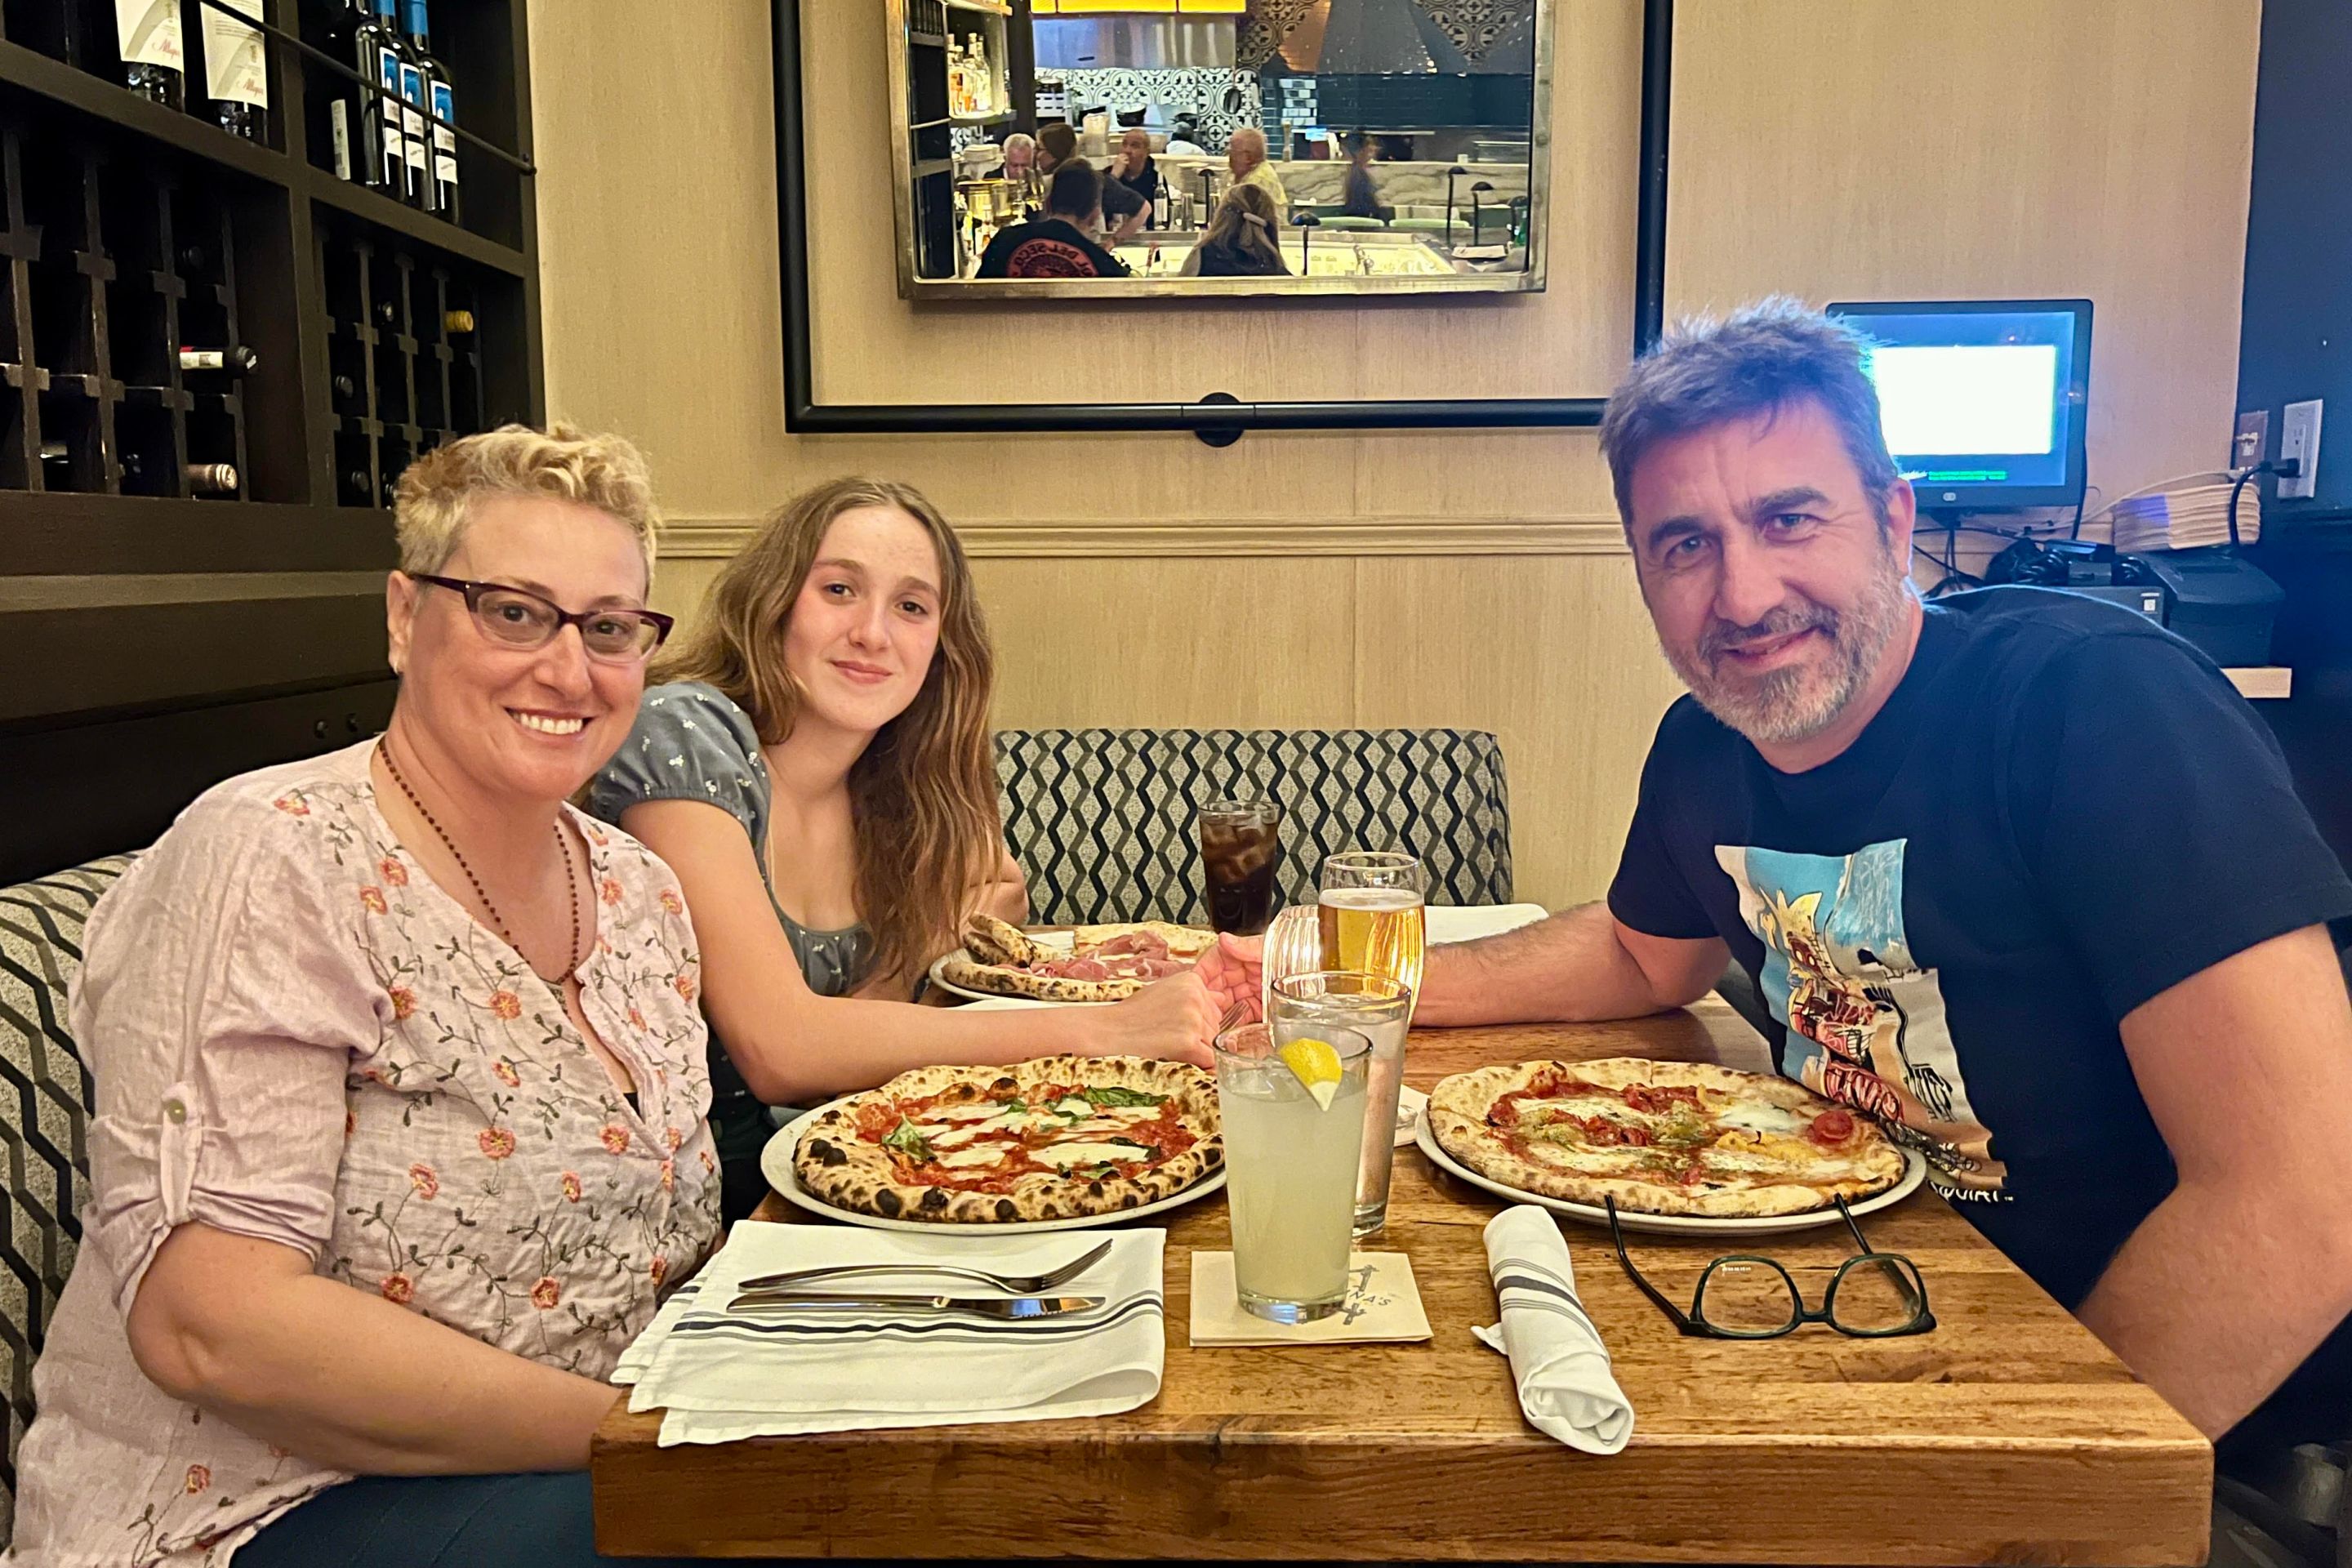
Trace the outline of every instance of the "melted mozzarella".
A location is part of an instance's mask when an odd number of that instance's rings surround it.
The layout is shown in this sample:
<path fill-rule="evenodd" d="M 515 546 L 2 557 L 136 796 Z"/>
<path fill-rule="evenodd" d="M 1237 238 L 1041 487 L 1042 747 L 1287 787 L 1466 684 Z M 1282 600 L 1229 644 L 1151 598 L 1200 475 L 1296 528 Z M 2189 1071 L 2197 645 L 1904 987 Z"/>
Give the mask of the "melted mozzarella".
<path fill-rule="evenodd" d="M 1058 1101 L 1052 1109 L 1067 1116 L 1090 1117 L 1096 1113 L 1095 1106 L 1082 1098 L 1071 1097 Z"/>
<path fill-rule="evenodd" d="M 971 1148 L 956 1150 L 936 1156 L 940 1164 L 951 1168 L 973 1167 L 998 1163 L 1010 1151 L 1007 1145 L 989 1144 Z"/>
<path fill-rule="evenodd" d="M 999 1106 L 994 1102 L 981 1102 L 973 1104 L 955 1104 L 931 1107 L 922 1114 L 925 1121 L 961 1122 L 985 1120 L 998 1113 Z"/>
<path fill-rule="evenodd" d="M 936 1148 L 954 1148 L 969 1142 L 979 1135 L 979 1127 L 969 1126 L 935 1131 L 927 1125 L 918 1128 L 919 1132 Z"/>
<path fill-rule="evenodd" d="M 1723 1126 L 1758 1133 L 1801 1136 L 1811 1125 L 1811 1117 L 1774 1105 L 1748 1102 L 1727 1104 L 1717 1112 L 1717 1119 Z"/>
<path fill-rule="evenodd" d="M 1055 1143 L 1034 1156 L 1042 1163 L 1070 1167 L 1105 1163 L 1130 1162 L 1146 1158 L 1147 1151 L 1135 1144 L 1093 1142 L 1067 1142 Z"/>

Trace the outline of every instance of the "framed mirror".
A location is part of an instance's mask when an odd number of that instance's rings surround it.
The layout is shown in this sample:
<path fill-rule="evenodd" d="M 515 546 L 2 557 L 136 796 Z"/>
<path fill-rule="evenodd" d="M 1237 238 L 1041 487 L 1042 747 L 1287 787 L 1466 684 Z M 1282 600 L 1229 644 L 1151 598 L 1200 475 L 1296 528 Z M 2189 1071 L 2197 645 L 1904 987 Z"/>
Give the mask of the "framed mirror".
<path fill-rule="evenodd" d="M 1544 289 L 1552 56 L 1551 0 L 884 0 L 900 297 L 914 300 L 1520 293 Z"/>

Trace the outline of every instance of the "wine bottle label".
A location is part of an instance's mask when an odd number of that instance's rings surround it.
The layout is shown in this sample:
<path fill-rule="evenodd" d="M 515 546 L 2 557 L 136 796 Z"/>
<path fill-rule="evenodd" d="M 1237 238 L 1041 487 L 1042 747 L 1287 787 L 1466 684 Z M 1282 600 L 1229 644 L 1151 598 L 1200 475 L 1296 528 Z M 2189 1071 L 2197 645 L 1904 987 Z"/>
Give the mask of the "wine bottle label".
<path fill-rule="evenodd" d="M 203 8 L 203 41 L 208 93 L 212 100 L 267 107 L 268 94 L 263 36 L 257 28 L 207 5 Z M 222 0 L 238 13 L 257 22 L 262 18 L 261 0 Z"/>
<path fill-rule="evenodd" d="M 184 45 L 179 0 L 114 0 L 121 55 L 124 61 L 184 69 Z"/>
<path fill-rule="evenodd" d="M 425 138 L 425 121 L 420 107 L 424 100 L 424 79 L 419 68 L 404 64 L 400 69 L 400 84 L 403 100 L 403 125 L 404 135 L 404 156 L 410 166 L 421 175 L 427 163 L 427 143 Z"/>
<path fill-rule="evenodd" d="M 385 184 L 397 189 L 404 181 L 405 141 L 402 129 L 401 66 L 397 54 L 390 48 L 378 48 L 378 79 L 384 91 L 378 100 L 383 123 L 383 177 Z"/>
<path fill-rule="evenodd" d="M 436 125 L 433 129 L 436 177 L 443 184 L 455 185 L 458 183 L 456 135 L 446 125 Z M 436 80 L 431 87 L 432 112 L 439 120 L 453 126 L 455 119 L 453 91 L 447 83 Z"/>
<path fill-rule="evenodd" d="M 352 153 L 347 100 L 337 99 L 330 107 L 330 124 L 334 173 L 347 182 L 354 178 Z"/>

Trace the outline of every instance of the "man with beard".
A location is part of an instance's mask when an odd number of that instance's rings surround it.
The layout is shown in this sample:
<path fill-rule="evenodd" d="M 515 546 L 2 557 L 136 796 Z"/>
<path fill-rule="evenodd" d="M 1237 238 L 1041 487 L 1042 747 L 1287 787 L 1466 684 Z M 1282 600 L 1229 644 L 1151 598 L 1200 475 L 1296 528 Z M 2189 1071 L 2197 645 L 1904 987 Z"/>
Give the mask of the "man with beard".
<path fill-rule="evenodd" d="M 2342 1196 L 2342 1152 L 2352 1145 L 2352 1007 L 2326 924 L 2352 915 L 2352 885 L 2317 835 L 2263 724 L 2210 661 L 2145 618 L 2091 598 L 2016 586 L 1922 603 L 1907 581 L 1916 501 L 1887 452 L 1856 335 L 1790 302 L 1776 300 L 1672 333 L 1612 395 L 1601 433 L 1636 573 L 1665 654 L 1691 690 L 1661 721 L 1609 899 L 1503 936 L 1430 950 L 1416 1020 L 1424 1026 L 1618 1018 L 1677 1007 L 1706 994 L 1734 960 L 1769 1006 L 1780 1069 L 1886 1123 L 1961 1212 L 2209 1435 L 2242 1431 L 2224 1458 L 2352 1436 L 2352 1208 Z M 1213 987 L 1246 973 L 1250 949 L 1234 942 L 1203 970 Z"/>

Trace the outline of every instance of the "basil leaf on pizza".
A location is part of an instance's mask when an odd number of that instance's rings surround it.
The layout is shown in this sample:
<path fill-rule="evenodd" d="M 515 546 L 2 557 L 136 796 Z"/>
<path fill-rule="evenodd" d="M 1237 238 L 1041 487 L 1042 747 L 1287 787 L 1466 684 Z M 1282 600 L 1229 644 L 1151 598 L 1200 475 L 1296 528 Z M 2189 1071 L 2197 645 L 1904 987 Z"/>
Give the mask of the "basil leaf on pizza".
<path fill-rule="evenodd" d="M 886 1217 L 981 1225 L 1117 1214 L 1181 1192 L 1223 1166 L 1222 1139 L 1213 1079 L 1190 1064 L 1137 1058 L 1058 1056 L 1007 1067 L 919 1068 L 822 1111 L 803 1135 L 793 1155 L 795 1178 L 810 1194 L 836 1208 Z"/>
<path fill-rule="evenodd" d="M 1701 1064 L 1622 1058 L 1579 1063 L 1539 1061 L 1486 1068 L 1449 1077 L 1435 1086 L 1427 1112 L 1431 1132 L 1446 1153 L 1482 1176 L 1527 1193 L 1600 1206 L 1610 1198 L 1626 1212 L 1738 1217 L 1790 1215 L 1825 1208 L 1836 1198 L 1858 1199 L 1895 1186 L 1907 1168 L 1903 1153 L 1874 1123 L 1831 1103 L 1792 1080 Z"/>

